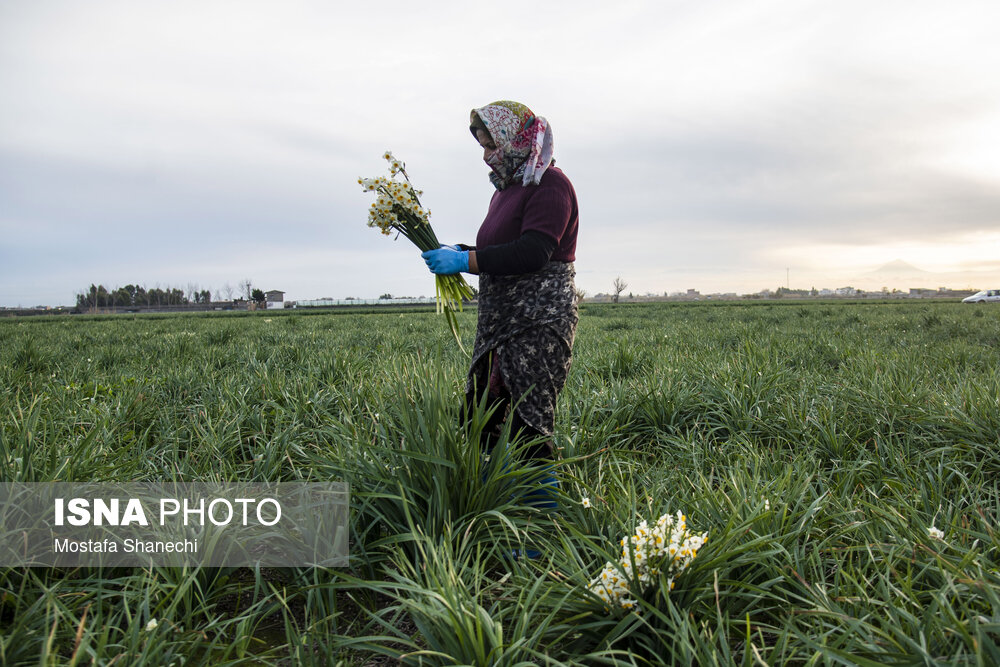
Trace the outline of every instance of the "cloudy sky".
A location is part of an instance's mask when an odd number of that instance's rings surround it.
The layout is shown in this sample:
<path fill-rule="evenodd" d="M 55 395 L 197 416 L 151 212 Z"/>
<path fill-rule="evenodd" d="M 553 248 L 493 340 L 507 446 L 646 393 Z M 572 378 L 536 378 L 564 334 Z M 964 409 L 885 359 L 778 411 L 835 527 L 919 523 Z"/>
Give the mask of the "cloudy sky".
<path fill-rule="evenodd" d="M 492 3 L 438 2 L 179 2 L 6 0 L 0 11 L 0 305 L 70 304 L 89 284 L 223 288 L 249 278 L 262 289 L 283 289 L 288 299 L 431 295 L 434 282 L 409 242 L 389 240 L 364 225 L 370 197 L 359 190 L 356 177 L 383 174 L 386 148 L 405 161 L 443 242 L 472 242 L 492 192 L 480 151 L 467 130 L 469 109 L 497 99 L 521 100 L 554 126 L 556 160 L 576 185 L 581 211 L 577 283 L 590 294 L 608 291 L 619 274 L 636 294 L 684 290 L 751 292 L 783 285 L 805 288 L 888 280 L 870 271 L 899 258 L 926 271 L 927 287 L 1000 285 L 1000 3 L 963 0 L 769 0 Z"/>

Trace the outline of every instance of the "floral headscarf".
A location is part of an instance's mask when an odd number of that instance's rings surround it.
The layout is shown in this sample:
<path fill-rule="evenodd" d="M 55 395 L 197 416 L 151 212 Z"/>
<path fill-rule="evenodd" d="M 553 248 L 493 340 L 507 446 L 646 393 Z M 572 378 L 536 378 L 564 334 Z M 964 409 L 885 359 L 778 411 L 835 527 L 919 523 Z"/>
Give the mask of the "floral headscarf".
<path fill-rule="evenodd" d="M 470 129 L 475 137 L 477 127 L 487 129 L 498 149 L 485 159 L 491 169 L 490 180 L 499 191 L 514 183 L 519 182 L 523 185 L 538 184 L 546 169 L 552 164 L 553 144 L 552 131 L 546 119 L 535 115 L 525 105 L 511 101 L 498 101 L 472 111 Z"/>

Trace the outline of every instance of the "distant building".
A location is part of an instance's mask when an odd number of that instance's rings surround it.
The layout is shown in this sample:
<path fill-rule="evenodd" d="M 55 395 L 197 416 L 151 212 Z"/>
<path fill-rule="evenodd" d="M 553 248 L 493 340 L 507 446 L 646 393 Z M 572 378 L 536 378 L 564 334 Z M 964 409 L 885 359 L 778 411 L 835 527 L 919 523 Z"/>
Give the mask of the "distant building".
<path fill-rule="evenodd" d="M 266 309 L 278 308 L 284 308 L 284 292 L 277 290 L 270 290 L 265 293 Z"/>

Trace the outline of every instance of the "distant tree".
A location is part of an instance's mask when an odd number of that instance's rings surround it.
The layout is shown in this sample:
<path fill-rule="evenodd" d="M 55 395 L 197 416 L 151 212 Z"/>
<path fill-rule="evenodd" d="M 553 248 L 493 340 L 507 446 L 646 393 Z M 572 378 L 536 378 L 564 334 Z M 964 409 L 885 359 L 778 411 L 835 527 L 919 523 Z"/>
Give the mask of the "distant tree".
<path fill-rule="evenodd" d="M 247 278 L 241 281 L 239 285 L 241 295 L 247 300 L 253 300 L 252 295 L 253 291 L 252 280 Z"/>
<path fill-rule="evenodd" d="M 222 290 L 223 295 L 224 293 L 226 301 L 232 301 L 234 289 L 232 285 L 227 282 L 223 285 Z"/>
<path fill-rule="evenodd" d="M 85 291 L 77 293 L 76 302 L 76 309 L 81 312 L 90 309 L 89 298 L 89 293 Z"/>
<path fill-rule="evenodd" d="M 613 291 L 614 293 L 612 298 L 613 302 L 617 304 L 619 302 L 619 298 L 622 292 L 628 287 L 628 283 L 619 276 L 614 280 L 613 287 Z"/>
<path fill-rule="evenodd" d="M 394 297 L 389 293 L 384 293 L 386 294 L 382 294 L 379 298 L 381 300 L 386 300 L 391 299 Z"/>
<path fill-rule="evenodd" d="M 112 303 L 114 307 L 127 307 L 132 305 L 132 298 L 130 293 L 124 287 L 119 287 L 112 292 L 111 295 Z"/>
<path fill-rule="evenodd" d="M 96 285 L 92 284 L 87 295 L 87 304 L 91 310 L 108 307 L 110 304 L 110 297 L 106 288 L 102 285 Z"/>
<path fill-rule="evenodd" d="M 77 309 L 82 311 L 85 310 L 95 311 L 100 308 L 109 308 L 115 306 L 117 303 L 116 299 L 122 298 L 116 291 L 109 293 L 107 289 L 102 285 L 96 285 L 92 284 L 88 290 L 77 294 Z"/>
<path fill-rule="evenodd" d="M 92 284 L 88 289 L 76 295 L 77 311 L 88 310 L 92 312 L 100 309 L 123 308 L 142 306 L 169 306 L 186 305 L 192 303 L 210 303 L 212 295 L 209 289 L 199 290 L 196 285 L 189 285 L 187 290 L 175 287 L 162 288 L 158 285 L 148 289 L 138 284 L 131 284 L 110 289 L 101 284 Z"/>
<path fill-rule="evenodd" d="M 258 288 L 253 288 L 250 295 L 252 301 L 260 305 L 266 302 L 266 296 L 264 292 Z"/>

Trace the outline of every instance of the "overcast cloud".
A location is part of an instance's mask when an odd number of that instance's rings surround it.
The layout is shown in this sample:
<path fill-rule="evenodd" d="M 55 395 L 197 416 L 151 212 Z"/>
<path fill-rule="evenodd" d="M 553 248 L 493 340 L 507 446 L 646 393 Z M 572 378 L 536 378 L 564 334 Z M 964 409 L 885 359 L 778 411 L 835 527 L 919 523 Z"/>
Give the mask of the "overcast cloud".
<path fill-rule="evenodd" d="M 582 207 L 577 284 L 591 294 L 607 291 L 618 274 L 638 293 L 684 290 L 749 292 L 783 285 L 789 273 L 792 287 L 838 287 L 898 258 L 949 278 L 955 287 L 1000 285 L 1000 52 L 995 35 L 1000 9 L 996 2 L 909 0 L 661 2 L 553 2 L 498 12 L 496 6 L 461 3 L 199 2 L 24 2 L 0 3 L 0 305 L 68 304 L 91 283 L 221 287 L 250 277 L 262 289 L 283 289 L 288 299 L 432 294 L 434 282 L 407 241 L 392 242 L 364 226 L 368 198 L 355 183 L 358 176 L 382 174 L 386 148 L 403 159 L 433 212 L 434 227 L 445 242 L 473 241 L 492 192 L 479 150 L 467 131 L 468 109 L 499 98 L 524 101 L 553 125 L 557 161 L 574 182 Z"/>

